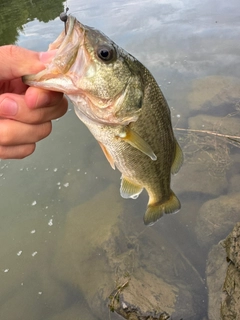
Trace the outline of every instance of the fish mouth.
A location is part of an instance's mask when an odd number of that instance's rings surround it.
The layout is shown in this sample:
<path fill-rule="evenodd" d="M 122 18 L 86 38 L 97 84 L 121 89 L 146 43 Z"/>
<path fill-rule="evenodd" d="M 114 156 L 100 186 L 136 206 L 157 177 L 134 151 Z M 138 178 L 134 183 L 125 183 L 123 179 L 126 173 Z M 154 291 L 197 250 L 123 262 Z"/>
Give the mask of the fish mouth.
<path fill-rule="evenodd" d="M 26 85 L 43 88 L 50 90 L 63 92 L 67 94 L 75 93 L 80 90 L 76 85 L 77 82 L 76 73 L 78 80 L 84 70 L 86 57 L 81 49 L 83 46 L 84 41 L 85 27 L 73 16 L 69 15 L 66 24 L 66 35 L 64 29 L 53 43 L 49 45 L 49 50 L 56 50 L 56 53 L 51 62 L 46 65 L 46 69 L 36 74 L 26 75 L 21 78 Z"/>
<path fill-rule="evenodd" d="M 95 50 L 95 46 L 100 42 L 106 43 L 106 36 L 93 28 L 87 26 L 80 23 L 74 16 L 68 15 L 65 28 L 54 42 L 49 45 L 49 50 L 56 50 L 56 54 L 47 65 L 45 69 L 36 74 L 26 75 L 22 77 L 23 82 L 28 85 L 49 90 L 62 92 L 66 94 L 74 104 L 74 108 L 77 115 L 86 122 L 91 121 L 103 124 L 111 125 L 125 125 L 137 121 L 140 111 L 132 113 L 128 112 L 121 115 L 118 114 L 123 98 L 125 98 L 125 91 L 128 86 L 128 82 L 113 98 L 109 97 L 104 98 L 96 96 L 88 90 L 87 86 L 83 79 L 91 79 L 98 72 L 98 67 L 91 55 L 92 50 Z M 89 42 L 92 49 L 89 51 Z"/>

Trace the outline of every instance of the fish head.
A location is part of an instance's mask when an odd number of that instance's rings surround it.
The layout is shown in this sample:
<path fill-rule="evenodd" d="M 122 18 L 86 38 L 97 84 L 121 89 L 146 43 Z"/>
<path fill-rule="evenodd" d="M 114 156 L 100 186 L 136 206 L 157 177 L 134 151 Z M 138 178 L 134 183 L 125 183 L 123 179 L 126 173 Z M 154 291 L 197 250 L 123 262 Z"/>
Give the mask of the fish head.
<path fill-rule="evenodd" d="M 66 24 L 66 35 L 64 30 L 53 43 L 49 46 L 49 50 L 56 50 L 56 54 L 44 70 L 34 75 L 27 75 L 23 77 L 24 83 L 32 86 L 65 93 L 74 104 L 76 113 L 80 115 L 101 123 L 126 125 L 137 120 L 141 111 L 144 92 L 144 87 L 141 73 L 138 67 L 139 63 L 136 59 L 126 52 L 101 32 L 95 29 L 82 24 L 74 17 L 69 14 Z"/>

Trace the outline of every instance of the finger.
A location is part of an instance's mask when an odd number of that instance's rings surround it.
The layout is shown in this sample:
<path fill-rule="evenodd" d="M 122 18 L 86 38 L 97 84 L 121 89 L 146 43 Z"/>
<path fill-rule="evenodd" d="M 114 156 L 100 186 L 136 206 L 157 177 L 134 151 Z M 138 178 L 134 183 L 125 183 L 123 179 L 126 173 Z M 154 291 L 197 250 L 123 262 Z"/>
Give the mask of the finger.
<path fill-rule="evenodd" d="M 23 75 L 36 73 L 44 69 L 47 62 L 55 55 L 56 51 L 45 52 L 41 53 L 29 50 L 13 45 L 9 45 L 0 47 L 0 61 L 5 61 L 1 65 L 1 69 L 0 80 L 9 80 L 21 77 Z"/>
<path fill-rule="evenodd" d="M 48 97 L 47 90 L 44 94 L 40 94 L 38 99 L 36 101 L 37 109 L 30 109 L 26 104 L 24 95 L 8 94 L 10 93 L 0 95 L 0 118 L 7 118 L 21 122 L 31 124 L 38 124 L 50 121 L 58 118 L 62 116 L 66 113 L 68 104 L 67 99 L 61 94 L 56 94 L 50 91 L 50 97 L 46 99 L 46 94 Z M 44 106 L 47 101 L 51 106 L 49 107 Z M 43 106 L 39 108 L 38 105 Z"/>
<path fill-rule="evenodd" d="M 33 125 L 29 124 L 22 123 L 14 120 L 4 119 L 0 119 L 0 146 L 12 146 L 35 143 L 41 140 L 46 137 L 50 134 L 52 129 L 52 125 L 50 121 L 40 124 Z"/>
<path fill-rule="evenodd" d="M 12 93 L 21 94 L 25 93 L 28 87 L 28 86 L 23 83 L 21 79 L 22 78 L 18 78 L 8 81 L 0 81 L 0 94 L 6 93 L 7 92 Z"/>
<path fill-rule="evenodd" d="M 36 145 L 34 142 L 33 144 L 29 144 L 13 146 L 0 146 L 0 159 L 22 159 L 32 154 L 34 151 L 36 147 Z"/>
<path fill-rule="evenodd" d="M 26 103 L 29 108 L 38 108 L 52 106 L 56 105 L 61 101 L 63 97 L 63 93 L 50 91 L 38 88 L 30 87 L 26 91 L 25 95 L 25 99 Z"/>

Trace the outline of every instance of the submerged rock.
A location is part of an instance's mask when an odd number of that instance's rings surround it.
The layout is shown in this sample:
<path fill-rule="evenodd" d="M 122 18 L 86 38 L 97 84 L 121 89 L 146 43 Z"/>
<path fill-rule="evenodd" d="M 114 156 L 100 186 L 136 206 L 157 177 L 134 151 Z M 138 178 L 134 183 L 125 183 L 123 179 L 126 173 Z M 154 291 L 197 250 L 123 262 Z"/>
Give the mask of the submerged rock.
<path fill-rule="evenodd" d="M 213 76 L 209 76 L 204 78 L 195 80 L 192 86 L 192 92 L 188 96 L 188 101 L 190 110 L 207 110 L 220 107 L 229 104 L 236 105 L 236 109 L 239 101 L 240 93 L 240 82 L 238 78 L 230 77 Z"/>
<path fill-rule="evenodd" d="M 198 214 L 195 229 L 196 234 L 199 244 L 204 247 L 208 247 L 219 241 L 225 237 L 230 231 L 234 224 L 240 220 L 240 193 L 235 193 L 233 194 L 225 195 L 208 201 L 203 204 Z"/>
<path fill-rule="evenodd" d="M 125 319 L 138 320 L 166 320 L 170 318 L 170 314 L 174 311 L 173 307 L 176 301 L 176 297 L 179 292 L 178 288 L 166 283 L 160 278 L 140 268 L 135 275 L 126 281 L 122 280 L 122 286 L 113 291 L 110 297 L 110 301 L 109 305 L 111 311 L 115 311 Z M 164 310 L 160 307 L 163 306 Z"/>
<path fill-rule="evenodd" d="M 225 240 L 223 243 L 227 253 L 227 257 L 229 261 L 226 277 L 224 282 L 223 289 L 224 295 L 221 307 L 221 319 L 225 320 L 229 320 L 233 319 L 236 320 L 240 319 L 240 303 L 239 305 L 240 297 L 240 223 L 238 223 L 234 226 L 233 230 Z"/>
<path fill-rule="evenodd" d="M 224 280 L 226 275 L 227 267 L 226 256 L 226 252 L 224 248 L 221 243 L 216 244 L 218 245 L 213 246 L 208 255 L 207 261 L 206 272 L 206 277 L 208 292 L 208 320 L 220 320 L 220 308 L 222 300 L 222 294 L 223 296 L 222 289 Z"/>
<path fill-rule="evenodd" d="M 223 242 L 222 241 L 211 250 L 208 256 L 206 274 L 209 293 L 209 299 L 208 318 L 212 320 L 236 320 L 240 319 L 240 303 L 239 305 L 240 297 L 240 221 L 234 227 L 232 231 Z"/>
<path fill-rule="evenodd" d="M 185 150 L 185 161 L 180 171 L 177 176 L 173 180 L 173 189 L 176 194 L 181 194 L 183 193 L 192 195 L 194 193 L 199 193 L 203 194 L 207 197 L 211 197 L 216 196 L 220 194 L 225 191 L 227 186 L 226 171 L 226 166 L 223 168 L 217 165 L 213 160 L 216 155 L 215 150 L 210 150 L 206 151 L 201 149 L 201 145 L 196 141 L 194 144 L 193 148 L 197 147 L 198 151 L 192 150 Z M 190 155 L 187 154 L 188 151 Z"/>
<path fill-rule="evenodd" d="M 131 213 L 124 213 L 123 205 L 124 201 L 120 198 L 118 189 L 112 185 L 88 201 L 74 208 L 67 214 L 65 229 L 59 236 L 58 245 L 51 269 L 55 279 L 65 284 L 68 288 L 78 292 L 84 297 L 89 308 L 96 317 L 102 319 L 107 319 L 109 315 L 108 304 L 112 311 L 119 313 L 123 318 L 133 320 L 142 319 L 163 320 L 173 315 L 175 319 L 198 315 L 199 311 L 196 301 L 199 301 L 199 296 L 191 293 L 191 287 L 184 284 L 183 278 L 176 274 L 174 245 L 169 244 L 168 239 L 152 229 L 146 228 L 138 217 L 137 221 L 141 222 L 141 227 L 134 225 L 129 226 L 128 219 L 122 219 L 128 217 Z M 184 272 L 189 274 L 190 265 L 184 266 Z M 186 261 L 178 263 L 181 267 Z M 148 271 L 146 264 L 152 266 Z"/>
<path fill-rule="evenodd" d="M 225 135 L 240 136 L 239 119 L 240 118 L 228 117 L 217 117 L 204 114 L 201 114 L 194 117 L 190 117 L 188 121 L 189 127 L 190 129 L 201 130 L 207 130 L 213 132 L 219 133 Z"/>

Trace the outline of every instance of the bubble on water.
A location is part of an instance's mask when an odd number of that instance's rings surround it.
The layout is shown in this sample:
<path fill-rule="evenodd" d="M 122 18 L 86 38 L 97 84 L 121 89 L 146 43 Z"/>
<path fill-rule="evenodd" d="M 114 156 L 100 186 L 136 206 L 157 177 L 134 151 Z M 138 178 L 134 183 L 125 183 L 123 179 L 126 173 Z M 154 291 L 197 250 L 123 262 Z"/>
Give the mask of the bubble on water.
<path fill-rule="evenodd" d="M 78 168 L 77 171 L 78 172 L 81 170 Z"/>
<path fill-rule="evenodd" d="M 32 257 L 36 256 L 37 252 L 38 251 L 36 251 L 32 253 Z"/>
<path fill-rule="evenodd" d="M 41 295 L 42 295 L 43 292 L 39 291 L 38 294 Z"/>
<path fill-rule="evenodd" d="M 31 205 L 34 206 L 37 204 L 36 200 L 34 200 Z"/>
<path fill-rule="evenodd" d="M 53 219 L 50 219 L 48 223 L 49 226 L 53 226 Z"/>
<path fill-rule="evenodd" d="M 67 188 L 69 185 L 69 183 L 65 183 L 64 186 L 65 187 Z"/>
<path fill-rule="evenodd" d="M 22 251 L 18 251 L 20 252 L 17 252 L 17 256 L 20 256 L 22 253 Z"/>
<path fill-rule="evenodd" d="M 54 168 L 53 171 L 56 172 L 58 171 L 58 168 Z"/>
<path fill-rule="evenodd" d="M 5 273 L 9 272 L 10 269 L 4 269 L 3 272 Z"/>
<path fill-rule="evenodd" d="M 176 117 L 179 118 L 182 116 L 179 114 L 178 113 Z"/>
<path fill-rule="evenodd" d="M 36 230 L 35 229 L 31 231 L 31 235 L 32 234 L 36 233 Z"/>

